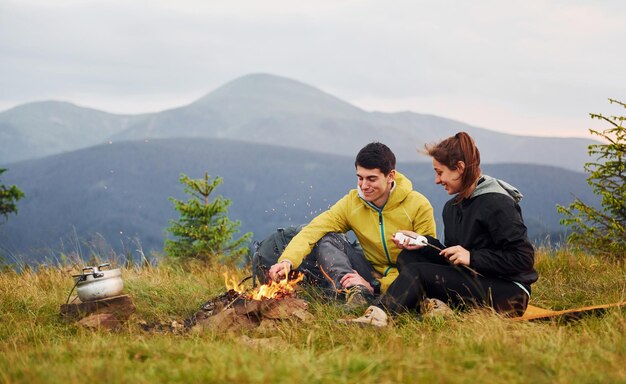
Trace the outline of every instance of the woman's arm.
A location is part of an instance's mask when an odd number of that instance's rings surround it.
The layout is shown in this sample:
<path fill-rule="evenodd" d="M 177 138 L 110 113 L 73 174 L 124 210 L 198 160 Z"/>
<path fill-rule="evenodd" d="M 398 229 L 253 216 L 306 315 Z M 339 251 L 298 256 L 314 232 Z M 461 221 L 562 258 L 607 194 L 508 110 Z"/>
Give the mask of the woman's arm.
<path fill-rule="evenodd" d="M 485 214 L 482 218 L 481 225 L 486 231 L 485 235 L 491 238 L 489 246 L 480 246 L 470 249 L 470 266 L 479 272 L 490 275 L 512 275 L 533 270 L 534 260 L 534 249 L 527 236 L 527 229 L 523 221 L 519 206 L 511 199 L 505 195 L 493 194 L 490 198 L 489 204 L 484 206 Z"/>

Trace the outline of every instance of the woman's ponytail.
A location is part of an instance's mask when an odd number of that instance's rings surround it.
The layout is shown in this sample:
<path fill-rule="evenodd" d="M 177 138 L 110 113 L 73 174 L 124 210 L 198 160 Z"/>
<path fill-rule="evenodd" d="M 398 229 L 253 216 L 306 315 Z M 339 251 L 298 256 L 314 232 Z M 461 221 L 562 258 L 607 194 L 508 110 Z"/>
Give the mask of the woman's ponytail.
<path fill-rule="evenodd" d="M 471 194 L 470 189 L 476 182 L 480 176 L 481 172 L 480 165 L 480 153 L 473 139 L 465 132 L 459 132 L 456 136 L 458 139 L 459 145 L 464 158 L 465 168 L 462 180 L 461 190 L 458 197 L 467 198 Z"/>

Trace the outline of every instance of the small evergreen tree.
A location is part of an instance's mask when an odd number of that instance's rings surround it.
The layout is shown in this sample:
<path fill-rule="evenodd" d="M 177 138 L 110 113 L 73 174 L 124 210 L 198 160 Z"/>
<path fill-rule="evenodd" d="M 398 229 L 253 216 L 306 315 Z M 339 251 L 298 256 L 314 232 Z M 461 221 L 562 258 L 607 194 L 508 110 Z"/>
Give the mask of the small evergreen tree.
<path fill-rule="evenodd" d="M 18 188 L 14 185 L 8 187 L 0 183 L 0 214 L 4 216 L 5 220 L 8 220 L 8 216 L 11 212 L 17 214 L 17 201 L 21 199 L 25 196 L 23 192 Z M 0 168 L 0 175 L 7 170 Z"/>
<path fill-rule="evenodd" d="M 601 211 L 577 198 L 569 207 L 557 206 L 557 210 L 566 217 L 560 222 L 570 227 L 573 231 L 568 238 L 569 243 L 591 254 L 597 255 L 608 260 L 625 262 L 626 258 L 626 162 L 624 156 L 626 152 L 626 127 L 624 127 L 625 116 L 604 116 L 600 114 L 590 114 L 592 118 L 601 120 L 610 124 L 610 128 L 603 131 L 590 130 L 590 132 L 603 138 L 605 143 L 589 145 L 589 156 L 596 156 L 596 162 L 585 163 L 585 171 L 589 173 L 587 180 L 588 184 L 592 186 L 595 194 L 601 197 Z M 626 104 L 609 98 L 610 103 L 615 103 L 626 108 Z"/>
<path fill-rule="evenodd" d="M 180 182 L 185 185 L 185 193 L 192 197 L 186 202 L 170 197 L 180 215 L 178 221 L 169 220 L 171 225 L 167 230 L 176 238 L 173 240 L 167 239 L 165 243 L 165 250 L 169 257 L 184 259 L 195 259 L 207 262 L 214 262 L 217 257 L 234 262 L 238 261 L 248 250 L 247 243 L 251 237 L 251 233 L 247 233 L 237 240 L 232 240 L 240 225 L 239 221 L 229 221 L 227 208 L 232 201 L 219 196 L 210 201 L 209 197 L 216 187 L 222 183 L 222 179 L 218 177 L 212 180 L 206 172 L 203 179 L 192 179 L 182 173 L 180 177 Z"/>

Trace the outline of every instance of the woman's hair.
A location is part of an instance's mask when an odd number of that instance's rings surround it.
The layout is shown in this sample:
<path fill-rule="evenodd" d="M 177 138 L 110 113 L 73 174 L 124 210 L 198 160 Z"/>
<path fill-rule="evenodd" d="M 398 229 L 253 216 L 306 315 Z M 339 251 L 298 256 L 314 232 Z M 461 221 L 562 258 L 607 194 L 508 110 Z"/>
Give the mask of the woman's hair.
<path fill-rule="evenodd" d="M 480 153 L 473 139 L 465 132 L 460 132 L 455 135 L 444 140 L 436 144 L 425 145 L 426 153 L 442 164 L 453 170 L 457 170 L 459 161 L 463 161 L 465 165 L 461 178 L 461 188 L 457 196 L 458 200 L 466 198 L 471 194 L 470 190 L 481 174 L 480 163 Z"/>

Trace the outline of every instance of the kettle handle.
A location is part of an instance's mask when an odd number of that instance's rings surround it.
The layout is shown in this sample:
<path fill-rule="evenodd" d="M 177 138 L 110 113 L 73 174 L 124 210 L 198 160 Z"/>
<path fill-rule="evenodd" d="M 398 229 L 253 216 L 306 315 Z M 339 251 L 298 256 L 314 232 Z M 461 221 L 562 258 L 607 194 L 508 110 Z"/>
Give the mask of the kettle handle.
<path fill-rule="evenodd" d="M 82 269 L 84 275 L 85 273 L 85 271 L 90 271 L 92 272 L 86 274 L 90 274 L 93 273 L 95 274 L 99 272 L 102 268 L 111 266 L 110 265 L 110 263 L 103 263 L 96 267 L 88 266 Z"/>
<path fill-rule="evenodd" d="M 82 271 L 82 275 L 86 277 L 87 275 L 91 275 L 95 278 L 103 277 L 104 275 L 105 274 L 101 273 L 100 268 L 110 266 L 110 264 L 109 263 L 105 263 L 103 264 L 102 264 L 97 267 L 88 266 L 83 268 Z"/>

